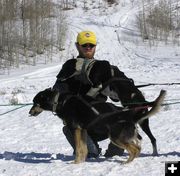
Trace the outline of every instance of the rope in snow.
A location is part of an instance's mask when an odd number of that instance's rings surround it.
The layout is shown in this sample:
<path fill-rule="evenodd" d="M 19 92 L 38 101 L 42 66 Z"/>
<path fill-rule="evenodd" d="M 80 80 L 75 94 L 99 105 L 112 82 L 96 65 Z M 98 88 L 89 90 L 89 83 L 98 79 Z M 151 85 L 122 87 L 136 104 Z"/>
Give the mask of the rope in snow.
<path fill-rule="evenodd" d="M 160 105 L 163 106 L 175 104 L 180 104 L 180 99 L 171 99 L 167 100 L 164 100 L 164 102 L 168 102 L 170 103 L 164 103 Z M 133 103 L 125 103 L 124 106 L 133 105 L 140 105 L 144 103 L 144 104 L 149 102 L 135 102 Z M 171 101 L 175 101 L 173 100 L 178 100 L 175 102 L 170 102 Z"/>
<path fill-rule="evenodd" d="M 0 106 L 27 106 L 25 105 L 29 106 L 27 105 L 33 105 L 33 103 L 24 103 L 26 104 L 21 103 L 19 104 L 0 104 Z"/>
<path fill-rule="evenodd" d="M 170 103 L 165 103 L 161 104 L 161 106 L 165 106 L 177 104 L 180 104 L 180 102 L 174 102 Z"/>
<path fill-rule="evenodd" d="M 13 111 L 15 111 L 29 105 L 33 105 L 33 103 L 28 103 L 24 104 L 13 104 L 14 105 L 11 104 L 7 105 L 9 104 L 1 105 L 0 106 L 19 106 L 20 105 L 20 107 L 15 108 L 0 114 L 0 116 L 7 114 Z"/>
<path fill-rule="evenodd" d="M 138 88 L 149 86 L 160 85 L 180 85 L 180 83 L 179 82 L 175 82 L 173 83 L 151 83 L 139 85 L 136 85 L 137 89 Z"/>

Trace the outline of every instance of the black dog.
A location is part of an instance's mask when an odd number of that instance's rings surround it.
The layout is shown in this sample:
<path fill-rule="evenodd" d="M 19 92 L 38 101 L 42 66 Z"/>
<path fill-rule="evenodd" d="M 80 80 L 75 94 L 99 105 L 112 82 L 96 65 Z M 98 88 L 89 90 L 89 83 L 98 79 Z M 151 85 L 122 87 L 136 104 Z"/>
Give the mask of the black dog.
<path fill-rule="evenodd" d="M 30 115 L 35 116 L 39 115 L 43 110 L 47 110 L 55 112 L 58 116 L 60 118 L 66 123 L 69 128 L 74 129 L 74 134 L 75 146 L 76 152 L 75 163 L 79 163 L 85 161 L 87 154 L 87 149 L 86 140 L 87 132 L 94 130 L 95 132 L 97 128 L 101 128 L 115 145 L 119 147 L 127 150 L 129 154 L 129 159 L 125 162 L 129 162 L 139 155 L 140 151 L 140 145 L 137 132 L 136 125 L 137 122 L 148 118 L 159 110 L 160 105 L 163 100 L 165 95 L 165 91 L 161 91 L 159 97 L 153 102 L 153 106 L 150 111 L 144 114 L 144 116 L 138 120 L 134 118 L 134 110 L 125 110 L 114 105 L 110 103 L 103 103 L 99 101 L 94 101 L 88 100 L 91 104 L 79 96 L 76 96 L 68 94 L 59 94 L 57 90 L 47 89 L 40 92 L 34 97 L 33 102 L 34 104 L 29 113 Z"/>
<path fill-rule="evenodd" d="M 75 59 L 71 59 L 66 62 L 57 76 L 57 80 L 55 84 L 54 88 L 62 92 L 71 92 L 77 95 L 85 96 L 86 95 L 101 100 L 106 101 L 108 95 L 113 101 L 121 101 L 122 105 L 129 108 L 138 107 L 144 106 L 146 104 L 146 100 L 142 94 L 133 83 L 132 79 L 127 78 L 116 66 L 112 66 L 108 61 L 101 60 L 90 60 L 79 58 Z M 149 120 L 145 119 L 139 123 L 142 129 L 147 135 L 150 139 L 153 147 L 153 155 L 158 155 L 156 141 L 155 137 L 153 136 L 149 127 Z M 134 116 L 137 120 L 144 116 L 144 114 L 149 110 L 144 108 L 138 110 Z"/>

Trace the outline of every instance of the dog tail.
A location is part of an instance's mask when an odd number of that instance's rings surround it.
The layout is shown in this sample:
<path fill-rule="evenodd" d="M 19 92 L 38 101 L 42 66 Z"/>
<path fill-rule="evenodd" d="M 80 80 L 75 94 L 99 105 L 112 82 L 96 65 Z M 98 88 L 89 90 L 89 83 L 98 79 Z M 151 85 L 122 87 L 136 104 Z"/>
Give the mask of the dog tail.
<path fill-rule="evenodd" d="M 166 91 L 165 90 L 161 90 L 159 95 L 153 103 L 152 107 L 148 112 L 144 114 L 139 118 L 137 119 L 136 123 L 140 123 L 146 119 L 147 119 L 151 116 L 152 116 L 158 112 L 159 112 L 161 105 L 164 100 L 166 93 Z"/>

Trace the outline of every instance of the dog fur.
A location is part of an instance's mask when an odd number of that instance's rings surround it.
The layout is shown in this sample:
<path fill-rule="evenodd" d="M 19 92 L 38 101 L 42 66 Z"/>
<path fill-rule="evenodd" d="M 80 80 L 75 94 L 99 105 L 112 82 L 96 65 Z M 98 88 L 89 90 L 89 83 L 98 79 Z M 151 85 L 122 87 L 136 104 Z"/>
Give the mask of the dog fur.
<path fill-rule="evenodd" d="M 109 61 L 101 60 L 93 60 L 93 62 L 86 59 L 78 58 L 76 59 L 71 59 L 66 62 L 57 76 L 57 81 L 55 87 L 61 92 L 71 92 L 76 95 L 80 95 L 83 96 L 88 95 L 94 98 L 105 101 L 107 96 L 111 98 L 114 102 L 120 101 L 124 107 L 133 108 L 133 107 L 144 106 L 147 102 L 141 92 L 137 89 L 132 80 L 126 77 L 123 72 L 122 72 L 115 66 L 110 65 Z M 143 120 L 138 123 L 142 129 L 147 135 L 150 139 L 152 144 L 153 150 L 153 156 L 158 155 L 157 149 L 156 140 L 151 131 L 149 126 L 149 122 L 148 118 Z M 133 117 L 138 119 L 144 116 L 144 114 L 149 110 L 145 109 L 139 109 Z M 150 105 L 148 101 L 147 103 L 149 105 Z"/>
<path fill-rule="evenodd" d="M 69 94 L 61 94 L 57 91 L 52 89 L 47 89 L 40 92 L 34 97 L 33 101 L 34 105 L 32 107 L 29 112 L 30 115 L 35 116 L 39 115 L 43 110 L 53 111 L 60 118 L 65 122 L 70 129 L 74 129 L 74 136 L 76 153 L 75 158 L 75 163 L 84 162 L 88 153 L 86 141 L 87 136 L 87 132 L 94 130 L 95 132 L 97 128 L 103 129 L 103 131 L 110 139 L 115 145 L 128 151 L 129 155 L 128 159 L 125 163 L 129 162 L 139 155 L 141 149 L 137 131 L 136 124 L 141 120 L 147 119 L 155 113 L 157 113 L 165 95 L 165 91 L 161 91 L 159 97 L 152 103 L 154 104 L 150 111 L 146 112 L 143 117 L 142 117 L 137 120 L 137 118 L 134 118 L 134 109 L 125 110 L 110 103 L 103 103 L 94 99 L 92 102 L 92 105 L 86 102 L 82 97 Z M 89 99 L 88 98 L 88 102 L 91 102 Z"/>

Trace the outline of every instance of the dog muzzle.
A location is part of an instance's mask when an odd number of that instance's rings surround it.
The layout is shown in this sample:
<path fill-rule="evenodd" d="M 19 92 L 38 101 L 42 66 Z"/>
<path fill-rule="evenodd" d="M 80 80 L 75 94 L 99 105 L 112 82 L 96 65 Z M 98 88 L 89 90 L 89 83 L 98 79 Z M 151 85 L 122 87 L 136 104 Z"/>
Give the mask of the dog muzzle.
<path fill-rule="evenodd" d="M 41 105 L 36 104 L 38 105 L 33 105 L 33 107 L 31 108 L 29 112 L 30 116 L 37 116 L 44 110 L 39 106 Z"/>

